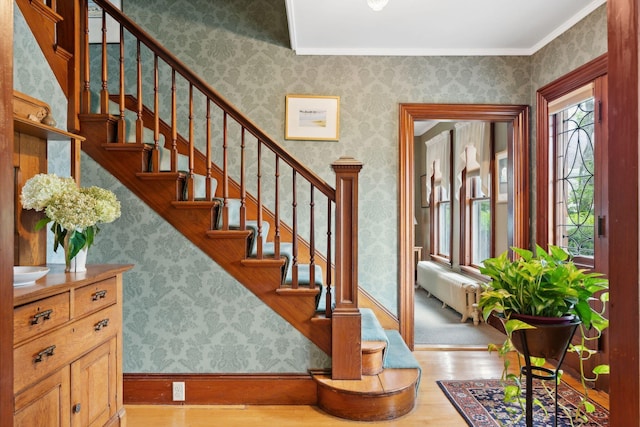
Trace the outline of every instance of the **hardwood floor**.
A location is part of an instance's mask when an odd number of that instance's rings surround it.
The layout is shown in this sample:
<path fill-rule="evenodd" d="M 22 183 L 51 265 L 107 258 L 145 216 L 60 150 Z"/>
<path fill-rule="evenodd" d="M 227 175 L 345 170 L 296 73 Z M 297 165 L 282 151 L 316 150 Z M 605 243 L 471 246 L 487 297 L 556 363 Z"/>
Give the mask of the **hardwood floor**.
<path fill-rule="evenodd" d="M 405 416 L 393 421 L 364 423 L 344 420 L 327 415 L 314 406 L 167 406 L 126 405 L 128 427 L 206 427 L 213 426 L 238 427 L 272 425 L 281 427 L 308 426 L 321 427 L 360 424 L 370 426 L 414 426 L 463 427 L 467 425 L 434 381 L 446 379 L 479 379 L 499 378 L 502 371 L 502 365 L 496 354 L 489 354 L 486 350 L 470 351 L 457 351 L 421 348 L 413 352 L 423 369 L 417 404 L 413 411 Z M 594 392 L 590 395 L 601 404 L 608 408 L 608 396 Z"/>

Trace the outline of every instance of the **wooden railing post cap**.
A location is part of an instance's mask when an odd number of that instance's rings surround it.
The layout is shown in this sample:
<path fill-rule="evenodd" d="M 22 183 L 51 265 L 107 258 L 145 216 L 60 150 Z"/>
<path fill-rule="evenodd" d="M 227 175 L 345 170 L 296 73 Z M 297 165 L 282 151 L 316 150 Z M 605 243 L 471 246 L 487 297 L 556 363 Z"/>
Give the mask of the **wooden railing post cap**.
<path fill-rule="evenodd" d="M 343 156 L 337 160 L 332 163 L 332 167 L 335 171 L 335 169 L 355 169 L 359 170 L 363 167 L 363 163 L 351 157 Z"/>

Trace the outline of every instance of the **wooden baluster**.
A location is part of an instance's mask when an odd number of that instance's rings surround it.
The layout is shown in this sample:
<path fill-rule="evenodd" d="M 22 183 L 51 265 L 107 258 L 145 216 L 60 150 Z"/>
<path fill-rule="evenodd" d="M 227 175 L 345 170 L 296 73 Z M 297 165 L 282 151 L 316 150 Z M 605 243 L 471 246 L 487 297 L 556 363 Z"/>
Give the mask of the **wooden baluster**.
<path fill-rule="evenodd" d="M 119 108 L 120 116 L 118 126 L 118 142 L 123 143 L 127 142 L 126 140 L 125 101 L 125 61 L 124 38 L 124 27 L 120 25 L 119 37 L 120 41 L 119 52 Z"/>
<path fill-rule="evenodd" d="M 228 172 L 227 134 L 227 113 L 225 110 L 223 113 L 223 158 L 223 166 L 222 164 L 223 172 L 223 222 L 222 226 L 223 230 L 229 230 L 229 210 L 228 201 L 229 195 Z"/>
<path fill-rule="evenodd" d="M 257 232 L 256 239 L 257 259 L 263 259 L 263 229 L 262 224 L 263 218 L 262 195 L 262 183 L 261 179 L 262 173 L 261 161 L 262 153 L 262 144 L 260 140 L 261 139 L 257 139 Z"/>
<path fill-rule="evenodd" d="M 88 2 L 84 2 L 81 12 L 81 19 L 83 23 L 82 55 L 83 79 L 83 84 L 81 102 L 81 112 L 87 114 L 91 112 L 91 103 L 90 80 L 90 62 L 89 39 Z"/>
<path fill-rule="evenodd" d="M 206 145 L 206 174 L 205 193 L 205 197 L 207 201 L 211 200 L 213 196 L 212 191 L 212 181 L 211 166 L 212 162 L 211 151 L 211 132 L 210 125 L 211 111 L 210 100 L 211 99 L 207 98 L 206 107 L 206 121 L 205 119 L 206 127 L 205 131 Z"/>
<path fill-rule="evenodd" d="M 281 241 L 280 230 L 281 225 L 280 218 L 280 207 L 279 209 L 280 201 L 280 184 L 279 180 L 280 176 L 279 164 L 280 156 L 276 155 L 275 160 L 275 190 L 274 223 L 274 258 L 279 260 L 280 256 L 280 239 Z"/>
<path fill-rule="evenodd" d="M 240 182 L 241 189 L 240 190 L 240 229 L 244 230 L 246 226 L 246 180 L 245 182 L 246 174 L 246 160 L 245 141 L 246 129 L 242 126 L 241 133 L 241 149 Z"/>
<path fill-rule="evenodd" d="M 141 49 L 141 42 L 138 38 L 137 43 L 137 109 L 136 132 L 136 143 L 140 144 L 144 143 L 143 142 L 144 125 L 142 117 L 143 108 L 142 91 L 142 72 Z"/>
<path fill-rule="evenodd" d="M 326 287 L 325 310 L 325 316 L 330 319 L 332 315 L 332 296 L 331 292 L 332 276 L 331 272 L 332 258 L 332 246 L 331 242 L 332 234 L 332 204 L 331 200 L 327 197 L 327 249 L 326 258 L 327 262 L 326 273 Z"/>
<path fill-rule="evenodd" d="M 158 60 L 158 56 L 154 54 L 154 149 L 152 153 L 152 167 L 154 172 L 160 172 L 159 166 L 160 148 L 159 140 L 160 138 L 159 127 L 160 120 L 159 105 L 159 79 Z"/>
<path fill-rule="evenodd" d="M 297 290 L 298 286 L 298 243 L 297 220 L 297 204 L 296 183 L 297 173 L 294 168 L 292 171 L 292 187 L 293 185 L 292 194 L 292 261 L 292 288 Z"/>
<path fill-rule="evenodd" d="M 332 164 L 336 177 L 336 241 L 335 272 L 336 276 L 335 285 L 336 307 L 332 315 L 332 378 L 344 380 L 360 379 L 362 370 L 361 337 L 361 317 L 358 305 L 358 285 L 357 281 L 358 251 L 357 245 L 358 227 L 358 174 L 363 164 L 351 158 L 342 157 Z"/>
<path fill-rule="evenodd" d="M 100 112 L 103 114 L 109 114 L 109 103 L 108 80 L 108 71 L 107 48 L 107 38 L 106 17 L 106 13 L 104 9 L 102 11 L 102 71 L 101 75 L 102 79 L 102 88 L 100 94 Z"/>
<path fill-rule="evenodd" d="M 172 140 L 171 151 L 171 172 L 177 172 L 177 160 L 178 156 L 177 139 L 177 105 L 176 82 L 176 73 L 175 69 L 172 69 L 172 85 L 171 90 L 172 94 L 171 105 L 171 130 L 172 134 L 171 136 Z"/>
<path fill-rule="evenodd" d="M 195 153 L 194 140 L 194 127 L 193 104 L 193 84 L 189 84 L 189 118 L 188 116 L 189 123 L 189 146 L 188 165 L 189 171 L 188 184 L 188 200 L 193 202 L 194 198 L 194 157 Z"/>
<path fill-rule="evenodd" d="M 309 288 L 314 290 L 315 286 L 315 226 L 314 193 L 314 187 L 312 183 L 310 186 L 310 220 L 309 253 L 310 257 L 309 262 Z"/>

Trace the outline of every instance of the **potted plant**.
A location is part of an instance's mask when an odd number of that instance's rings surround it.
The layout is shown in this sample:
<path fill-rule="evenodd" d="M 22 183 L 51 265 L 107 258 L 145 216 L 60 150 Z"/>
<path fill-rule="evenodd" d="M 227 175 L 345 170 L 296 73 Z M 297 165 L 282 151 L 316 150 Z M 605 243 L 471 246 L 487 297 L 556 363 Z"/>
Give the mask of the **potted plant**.
<path fill-rule="evenodd" d="M 54 240 L 53 250 L 57 252 L 58 247 L 62 246 L 64 250 L 66 271 L 71 271 L 72 260 L 83 250 L 86 259 L 86 252 L 94 242 L 95 237 L 100 230 L 98 224 L 112 222 L 121 216 L 121 205 L 112 191 L 98 187 L 78 187 L 74 179 L 69 177 L 59 177 L 55 174 L 37 174 L 26 181 L 21 192 L 21 201 L 23 209 L 33 209 L 37 211 L 44 211 L 45 215 L 35 226 L 36 231 L 42 229 L 50 222 Z M 78 267 L 75 271 L 84 271 L 84 266 Z"/>
<path fill-rule="evenodd" d="M 485 260 L 479 271 L 490 278 L 490 282 L 485 284 L 478 304 L 485 320 L 494 315 L 502 320 L 507 338 L 502 345 L 490 344 L 489 350 L 498 352 L 504 361 L 503 381 L 505 385 L 505 402 L 519 402 L 521 408 L 525 402 L 521 389 L 522 357 L 518 356 L 519 368 L 517 373 L 511 373 L 507 354 L 514 350 L 523 355 L 522 340 L 529 330 L 537 336 L 544 336 L 545 344 L 554 343 L 559 337 L 547 338 L 547 331 L 557 335 L 561 329 L 570 331 L 565 343 L 556 344 L 556 348 L 531 351 L 531 363 L 540 366 L 544 365 L 544 357 L 558 357 L 561 362 L 565 350 L 577 353 L 580 366 L 582 399 L 577 411 L 570 417 L 575 421 L 586 420 L 586 414 L 594 411 L 594 405 L 588 401 L 588 383 L 596 380 L 600 374 L 606 374 L 610 371 L 608 365 L 600 365 L 593 369 L 593 376 L 587 376 L 583 365 L 596 352 L 588 347 L 588 341 L 597 340 L 608 326 L 608 321 L 603 315 L 608 298 L 608 281 L 600 274 L 578 268 L 562 248 L 550 245 L 549 252 L 537 245 L 535 254 L 531 251 L 519 248 L 511 248 L 516 255 L 514 260 L 509 259 L 506 252 L 497 257 Z M 580 343 L 569 343 L 577 327 Z M 532 334 L 525 342 L 530 344 L 537 339 Z M 601 309 L 594 307 L 593 301 L 601 300 Z M 542 407 L 540 401 L 534 400 L 535 404 Z"/>

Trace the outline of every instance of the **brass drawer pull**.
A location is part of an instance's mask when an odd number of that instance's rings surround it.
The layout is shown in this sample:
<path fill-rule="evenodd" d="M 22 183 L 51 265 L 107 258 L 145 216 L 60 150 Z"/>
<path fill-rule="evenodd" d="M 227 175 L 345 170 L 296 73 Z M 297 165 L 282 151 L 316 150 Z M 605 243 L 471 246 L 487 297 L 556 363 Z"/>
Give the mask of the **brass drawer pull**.
<path fill-rule="evenodd" d="M 56 345 L 52 345 L 48 347 L 39 352 L 35 357 L 33 362 L 35 363 L 39 363 L 43 361 L 44 357 L 49 357 L 54 355 L 54 350 L 56 349 Z"/>
<path fill-rule="evenodd" d="M 105 327 L 107 327 L 109 322 L 109 319 L 107 318 L 98 322 L 94 327 L 95 331 L 99 331 Z"/>
<path fill-rule="evenodd" d="M 106 297 L 107 291 L 108 290 L 102 290 L 95 292 L 92 296 L 92 301 L 97 301 Z"/>
<path fill-rule="evenodd" d="M 50 319 L 53 312 L 53 309 L 49 309 L 38 313 L 34 315 L 31 321 L 31 325 L 37 325 L 42 318 L 43 322 Z"/>

